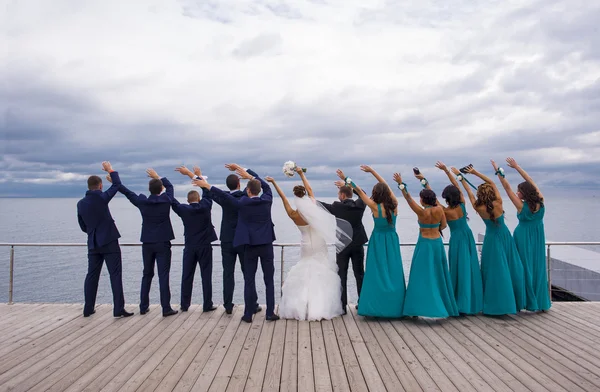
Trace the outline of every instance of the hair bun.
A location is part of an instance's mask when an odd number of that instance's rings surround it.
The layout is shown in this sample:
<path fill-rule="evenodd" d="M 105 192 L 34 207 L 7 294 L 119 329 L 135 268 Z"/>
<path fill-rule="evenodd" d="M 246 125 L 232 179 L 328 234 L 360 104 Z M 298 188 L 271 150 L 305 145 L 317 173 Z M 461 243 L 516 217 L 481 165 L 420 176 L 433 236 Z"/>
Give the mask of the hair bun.
<path fill-rule="evenodd" d="M 305 187 L 301 185 L 298 185 L 293 188 L 293 192 L 295 196 L 301 198 L 305 196 L 306 194 L 306 189 Z"/>

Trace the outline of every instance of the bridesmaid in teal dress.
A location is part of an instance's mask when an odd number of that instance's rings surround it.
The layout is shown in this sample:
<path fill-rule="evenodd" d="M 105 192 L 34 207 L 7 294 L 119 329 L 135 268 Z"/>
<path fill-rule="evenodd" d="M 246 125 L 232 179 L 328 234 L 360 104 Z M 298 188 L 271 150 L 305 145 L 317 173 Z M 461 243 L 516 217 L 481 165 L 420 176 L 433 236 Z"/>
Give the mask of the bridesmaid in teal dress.
<path fill-rule="evenodd" d="M 363 165 L 361 169 L 366 172 L 373 174 L 379 182 L 373 187 L 372 196 L 369 198 L 364 191 L 342 173 L 341 177 L 345 178 L 346 183 L 352 187 L 371 210 L 374 221 L 374 228 L 368 243 L 365 273 L 358 308 L 358 315 L 365 316 L 391 318 L 401 318 L 405 294 L 405 281 L 398 237 L 395 226 L 397 215 L 397 199 L 383 178 L 371 168 Z"/>
<path fill-rule="evenodd" d="M 481 273 L 477 250 L 473 234 L 468 224 L 464 196 L 455 177 L 442 162 L 437 162 L 436 167 L 445 172 L 452 185 L 448 185 L 441 194 L 448 206 L 443 208 L 451 235 L 448 252 L 449 268 L 454 294 L 460 314 L 474 315 L 483 311 L 483 291 Z M 423 174 L 415 175 L 419 180 L 423 181 Z M 429 183 L 425 180 L 427 189 L 431 189 Z"/>
<path fill-rule="evenodd" d="M 524 308 L 526 300 L 524 274 L 524 269 L 513 239 L 509 230 L 504 221 L 504 214 L 501 196 L 498 189 L 491 179 L 470 167 L 466 172 L 481 178 L 485 182 L 477 187 L 477 199 L 473 194 L 463 175 L 455 168 L 451 169 L 462 183 L 476 212 L 481 216 L 486 226 L 486 230 L 481 257 L 481 265 L 483 288 L 483 313 L 487 315 L 497 315 L 514 314 Z"/>
<path fill-rule="evenodd" d="M 411 208 L 417 214 L 420 230 L 419 237 L 413 255 L 409 279 L 403 311 L 404 316 L 418 316 L 434 318 L 445 318 L 459 315 L 448 267 L 448 263 L 444 246 L 441 236 L 441 232 L 446 226 L 446 220 L 444 212 L 441 206 L 437 205 L 436 195 L 431 189 L 423 189 L 420 194 L 422 207 L 416 203 L 409 193 L 399 173 L 395 173 L 394 178 Z"/>
<path fill-rule="evenodd" d="M 532 178 L 517 163 L 513 158 L 507 158 L 508 166 L 515 169 L 526 180 L 517 186 L 517 193 L 515 194 L 505 177 L 503 171 L 499 171 L 500 180 L 507 194 L 517 209 L 519 223 L 513 234 L 515 243 L 523 264 L 528 286 L 527 295 L 527 304 L 526 309 L 532 311 L 546 311 L 552 306 L 549 293 L 545 247 L 545 237 L 543 219 L 545 212 L 545 208 L 543 196 Z"/>

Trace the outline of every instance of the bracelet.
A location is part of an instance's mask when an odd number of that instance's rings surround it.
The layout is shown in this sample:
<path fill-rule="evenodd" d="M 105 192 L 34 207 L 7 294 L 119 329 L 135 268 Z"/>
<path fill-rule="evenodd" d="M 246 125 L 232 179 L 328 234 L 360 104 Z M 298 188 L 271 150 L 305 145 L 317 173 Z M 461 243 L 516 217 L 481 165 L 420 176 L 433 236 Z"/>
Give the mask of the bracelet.
<path fill-rule="evenodd" d="M 463 181 L 465 179 L 463 175 L 459 174 L 460 175 L 457 175 L 456 179 L 459 181 Z"/>
<path fill-rule="evenodd" d="M 425 178 L 423 178 L 420 182 L 423 188 L 427 188 L 426 187 L 428 183 L 428 180 Z"/>
<path fill-rule="evenodd" d="M 344 180 L 345 184 L 350 186 L 354 188 L 357 186 L 355 184 L 350 177 L 346 177 Z"/>
<path fill-rule="evenodd" d="M 503 178 L 505 178 L 505 174 L 503 168 L 500 167 L 495 173 L 495 175 L 499 175 Z"/>
<path fill-rule="evenodd" d="M 406 190 L 406 185 L 403 181 L 403 183 L 397 185 L 398 189 L 400 189 L 402 191 Z"/>

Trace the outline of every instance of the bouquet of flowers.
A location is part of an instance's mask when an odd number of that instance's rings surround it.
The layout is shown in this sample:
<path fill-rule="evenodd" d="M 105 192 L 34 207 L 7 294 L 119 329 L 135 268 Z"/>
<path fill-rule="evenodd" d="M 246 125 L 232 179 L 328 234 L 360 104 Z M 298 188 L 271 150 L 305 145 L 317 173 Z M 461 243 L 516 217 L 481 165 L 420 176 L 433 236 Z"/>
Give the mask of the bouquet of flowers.
<path fill-rule="evenodd" d="M 296 163 L 292 161 L 288 161 L 284 163 L 283 168 L 283 172 L 287 177 L 291 177 L 296 173 L 297 167 Z M 302 168 L 303 173 L 304 172 L 308 171 L 307 170 L 306 168 Z"/>

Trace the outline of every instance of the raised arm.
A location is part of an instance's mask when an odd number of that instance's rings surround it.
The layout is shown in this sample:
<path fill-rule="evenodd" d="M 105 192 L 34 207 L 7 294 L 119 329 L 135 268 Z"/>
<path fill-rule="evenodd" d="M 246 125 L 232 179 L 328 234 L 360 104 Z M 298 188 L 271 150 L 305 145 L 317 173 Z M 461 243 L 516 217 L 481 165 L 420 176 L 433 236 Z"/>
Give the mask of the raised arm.
<path fill-rule="evenodd" d="M 398 185 L 402 193 L 410 208 L 420 217 L 423 212 L 423 208 L 417 204 L 408 191 L 406 184 L 402 182 L 402 178 L 400 173 L 394 173 L 394 180 Z"/>
<path fill-rule="evenodd" d="M 259 180 L 261 184 L 261 188 L 263 193 L 260 198 L 264 200 L 272 201 L 272 191 L 268 183 L 258 176 L 255 172 L 250 169 L 246 170 L 240 167 L 235 172 L 241 177 L 248 180 L 255 179 Z"/>
<path fill-rule="evenodd" d="M 494 182 L 490 178 L 479 172 L 475 169 L 473 167 L 469 167 L 471 168 L 467 169 L 467 173 L 473 174 L 492 186 L 495 192 L 497 200 L 502 200 L 502 197 L 500 192 L 498 188 Z"/>
<path fill-rule="evenodd" d="M 116 194 L 119 190 L 121 183 L 120 177 L 116 171 L 114 171 L 109 161 L 103 161 L 102 164 L 102 170 L 108 172 L 109 181 L 112 185 L 105 191 L 101 193 L 101 196 L 104 201 L 108 203 Z"/>
<path fill-rule="evenodd" d="M 196 179 L 191 181 L 193 185 L 210 191 L 210 195 L 211 199 L 221 205 L 227 204 L 231 206 L 239 206 L 239 199 L 236 198 L 229 193 L 224 191 L 209 184 L 206 180 L 202 179 Z"/>
<path fill-rule="evenodd" d="M 528 173 L 523 169 L 518 164 L 515 159 L 514 159 L 510 157 L 506 159 L 508 166 L 514 169 L 521 175 L 524 180 L 532 184 L 536 189 L 541 199 L 542 197 L 543 200 L 543 196 L 539 188 Z"/>
<path fill-rule="evenodd" d="M 344 184 L 352 188 L 354 193 L 358 196 L 360 201 L 370 208 L 373 212 L 377 212 L 377 204 L 370 198 L 367 195 L 362 189 L 353 182 L 351 178 L 347 177 L 344 172 L 340 168 L 335 172 L 341 180 L 342 180 Z"/>
<path fill-rule="evenodd" d="M 499 170 L 498 165 L 492 160 L 491 162 L 494 169 L 507 195 L 519 213 L 520 213 L 523 207 L 523 202 L 520 200 L 512 189 L 510 183 L 506 179 L 503 171 Z"/>
<path fill-rule="evenodd" d="M 460 172 L 459 170 L 454 167 L 451 168 L 452 173 L 459 177 L 462 184 L 466 191 L 473 208 L 475 208 L 476 199 L 470 187 L 467 183 L 464 177 Z"/>
<path fill-rule="evenodd" d="M 134 206 L 139 207 L 140 203 L 140 199 L 139 195 L 128 189 L 125 185 L 121 184 L 119 188 L 119 192 L 126 196 L 126 197 Z"/>
<path fill-rule="evenodd" d="M 160 179 L 162 181 L 165 188 L 165 192 L 170 199 L 174 199 L 174 188 L 171 182 L 165 177 L 164 177 Z"/>
<path fill-rule="evenodd" d="M 377 173 L 374 169 L 367 165 L 361 165 L 361 170 L 365 172 L 370 173 L 377 179 L 379 183 L 382 183 L 387 185 L 389 191 L 392 198 L 396 203 L 397 205 L 397 199 L 394 193 L 383 177 Z"/>
<path fill-rule="evenodd" d="M 460 194 L 460 199 L 461 203 L 465 203 L 465 199 L 455 175 L 452 174 L 444 163 L 440 161 L 438 161 L 435 166 L 439 169 L 443 171 L 448 177 L 452 185 L 453 185 L 459 190 Z"/>
<path fill-rule="evenodd" d="M 266 181 L 272 183 L 276 190 L 282 200 L 286 212 L 290 218 L 294 219 L 298 217 L 298 215 L 297 211 L 292 208 L 288 200 L 283 191 L 275 181 L 272 177 L 265 177 Z"/>
<path fill-rule="evenodd" d="M 299 175 L 307 192 L 308 196 L 314 199 L 314 195 L 313 190 L 304 172 L 301 167 L 297 167 L 296 171 Z"/>

